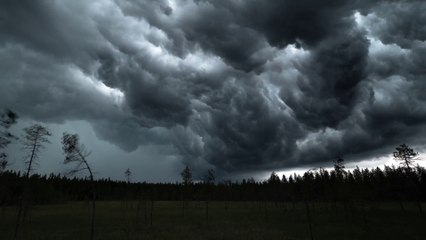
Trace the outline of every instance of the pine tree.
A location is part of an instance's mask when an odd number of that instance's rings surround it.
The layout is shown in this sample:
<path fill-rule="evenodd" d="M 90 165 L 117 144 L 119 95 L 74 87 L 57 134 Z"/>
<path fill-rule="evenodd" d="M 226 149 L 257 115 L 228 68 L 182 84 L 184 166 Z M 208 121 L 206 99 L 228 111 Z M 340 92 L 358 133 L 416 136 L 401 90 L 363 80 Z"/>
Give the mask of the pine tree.
<path fill-rule="evenodd" d="M 127 169 L 124 173 L 128 184 L 129 183 L 131 182 L 131 176 L 132 174 L 129 168 L 127 168 Z"/>
<path fill-rule="evenodd" d="M 186 200 L 188 197 L 189 188 L 192 183 L 192 173 L 190 168 L 188 167 L 190 166 L 186 166 L 184 170 L 181 172 L 182 182 L 182 212 L 184 215 L 186 203 Z"/>
<path fill-rule="evenodd" d="M 27 165 L 25 177 L 28 179 L 31 173 L 35 167 L 38 163 L 38 159 L 40 150 L 44 148 L 44 143 L 50 143 L 48 137 L 52 135 L 49 129 L 39 124 L 35 124 L 30 127 L 24 129 L 25 133 L 24 140 L 24 150 L 27 150 L 26 165 Z"/>
<path fill-rule="evenodd" d="M 334 167 L 334 168 L 337 174 L 341 174 L 344 170 L 345 168 L 344 163 L 344 159 L 340 156 L 338 156 L 334 161 L 333 159 Z"/>
<path fill-rule="evenodd" d="M 190 185 L 192 182 L 192 173 L 189 167 L 187 165 L 184 170 L 181 173 L 182 180 L 182 184 L 186 186 Z"/>
<path fill-rule="evenodd" d="M 43 126 L 38 124 L 33 125 L 24 129 L 25 134 L 23 142 L 23 149 L 28 153 L 25 159 L 26 167 L 26 172 L 24 177 L 25 181 L 24 192 L 21 197 L 16 224 L 15 227 L 14 237 L 16 240 L 19 231 L 20 223 L 25 219 L 28 207 L 28 200 L 26 194 L 29 188 L 28 183 L 30 175 L 33 170 L 38 163 L 40 150 L 44 148 L 44 144 L 49 143 L 48 137 L 52 135 L 49 129 Z"/>
<path fill-rule="evenodd" d="M 405 144 L 402 144 L 397 147 L 396 146 L 396 150 L 393 154 L 395 160 L 397 161 L 401 161 L 400 164 L 405 166 L 406 167 L 409 172 L 414 164 L 414 161 L 417 160 L 416 158 L 419 154 L 416 152 L 411 148 Z"/>

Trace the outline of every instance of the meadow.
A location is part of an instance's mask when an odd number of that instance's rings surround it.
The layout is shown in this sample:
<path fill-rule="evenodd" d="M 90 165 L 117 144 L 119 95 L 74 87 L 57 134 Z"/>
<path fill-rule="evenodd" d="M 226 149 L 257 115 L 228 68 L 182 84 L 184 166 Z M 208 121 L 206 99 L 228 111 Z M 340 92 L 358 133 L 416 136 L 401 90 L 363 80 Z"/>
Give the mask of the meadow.
<path fill-rule="evenodd" d="M 179 201 L 99 201 L 96 206 L 95 239 L 165 239 L 169 240 L 178 239 L 193 240 L 212 239 L 242 239 L 246 240 L 255 239 L 287 239 L 291 240 L 306 239 L 325 239 L 330 240 L 337 239 L 412 239 L 422 240 L 426 239 L 426 215 L 419 212 L 415 202 L 403 202 L 403 209 L 398 202 L 349 202 L 344 206 L 338 203 L 311 202 L 307 205 L 302 202 L 293 203 L 289 202 L 210 202 L 207 219 L 205 202 L 199 201 L 186 202 L 185 206 Z M 59 204 L 33 206 L 19 232 L 18 239 L 64 239 L 90 239 L 90 202 L 79 201 Z M 16 207 L 4 207 L 0 216 L 0 240 L 13 239 L 13 235 L 17 211 Z M 312 238 L 310 232 L 310 225 L 312 232 Z"/>

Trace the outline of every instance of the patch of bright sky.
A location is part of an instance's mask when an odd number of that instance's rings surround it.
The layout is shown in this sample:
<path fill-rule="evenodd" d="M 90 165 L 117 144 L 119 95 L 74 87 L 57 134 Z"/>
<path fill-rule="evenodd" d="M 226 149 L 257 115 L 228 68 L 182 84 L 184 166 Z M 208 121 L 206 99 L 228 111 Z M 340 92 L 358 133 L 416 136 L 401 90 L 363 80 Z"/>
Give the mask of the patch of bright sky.
<path fill-rule="evenodd" d="M 385 166 L 392 167 L 392 166 L 399 167 L 401 162 L 395 160 L 391 154 L 385 156 L 377 157 L 354 162 L 349 162 L 345 164 L 345 170 L 352 171 L 356 168 L 365 169 L 365 168 L 372 169 L 379 168 L 383 170 Z M 284 175 L 288 178 L 291 175 L 302 175 L 309 170 L 314 171 L 319 170 L 319 167 L 311 168 L 306 168 L 300 167 L 298 168 L 293 168 L 277 171 L 276 172 L 280 178 Z M 426 153 L 419 153 L 418 160 L 414 163 L 426 168 Z M 271 173 L 264 173 L 258 177 L 259 180 L 264 180 L 268 179 Z M 328 171 L 333 170 L 331 162 L 329 165 L 322 168 Z"/>
<path fill-rule="evenodd" d="M 81 86 L 90 90 L 91 89 L 105 97 L 113 103 L 118 106 L 122 106 L 124 99 L 124 93 L 117 89 L 106 86 L 103 82 L 91 76 L 89 76 L 83 73 L 80 69 L 75 67 L 70 67 L 69 71 L 74 80 Z"/>
<path fill-rule="evenodd" d="M 307 135 L 304 139 L 298 140 L 296 141 L 296 145 L 300 151 L 306 151 L 313 146 L 317 146 L 319 142 L 323 142 L 324 140 L 325 139 L 329 141 L 331 140 L 335 141 L 339 141 L 341 138 L 343 133 L 341 131 L 331 128 L 327 127 L 316 132 L 312 132 Z"/>

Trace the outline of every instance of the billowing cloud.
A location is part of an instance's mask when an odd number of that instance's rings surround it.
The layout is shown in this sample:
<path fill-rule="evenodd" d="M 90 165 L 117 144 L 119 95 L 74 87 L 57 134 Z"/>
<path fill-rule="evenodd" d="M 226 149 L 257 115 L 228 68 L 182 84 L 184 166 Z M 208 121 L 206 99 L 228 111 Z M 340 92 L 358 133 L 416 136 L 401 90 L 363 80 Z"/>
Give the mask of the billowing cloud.
<path fill-rule="evenodd" d="M 338 155 L 348 156 L 353 161 L 389 151 L 395 145 L 403 142 L 421 145 L 426 129 L 426 98 L 423 92 L 426 87 L 426 17 L 426 4 L 420 1 L 330 1 L 326 3 L 312 0 L 290 1 L 198 1 L 194 0 L 134 1 L 111 0 L 103 1 L 5 1 L 0 2 L 0 84 L 0 107 L 12 108 L 25 118 L 43 122 L 65 124 L 69 121 L 82 120 L 92 125 L 97 137 L 130 152 L 151 145 L 200 172 L 208 168 L 216 168 L 220 174 L 275 169 L 292 166 L 323 164 Z"/>

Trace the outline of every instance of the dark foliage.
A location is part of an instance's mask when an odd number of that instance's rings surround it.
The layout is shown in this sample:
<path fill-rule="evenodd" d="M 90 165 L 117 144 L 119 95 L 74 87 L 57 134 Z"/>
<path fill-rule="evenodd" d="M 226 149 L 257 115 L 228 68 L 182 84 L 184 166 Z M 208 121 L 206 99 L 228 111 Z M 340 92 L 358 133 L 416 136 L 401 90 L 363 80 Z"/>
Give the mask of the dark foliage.
<path fill-rule="evenodd" d="M 322 169 L 315 171 L 309 171 L 302 175 L 283 176 L 281 180 L 273 173 L 271 179 L 261 182 L 257 182 L 252 179 L 232 182 L 227 181 L 215 184 L 203 182 L 191 183 L 184 185 L 180 183 L 130 183 L 126 181 L 115 181 L 108 179 L 95 180 L 93 184 L 89 179 L 73 178 L 52 174 L 48 176 L 35 174 L 30 177 L 32 195 L 34 204 L 46 204 L 64 201 L 82 201 L 91 199 L 92 187 L 96 188 L 97 200 L 124 200 L 124 198 L 137 200 L 142 199 L 173 201 L 181 200 L 183 191 L 187 192 L 187 200 L 232 201 L 361 201 L 426 201 L 426 169 L 419 166 L 415 167 L 408 171 L 404 168 L 387 167 L 383 170 L 379 168 L 373 169 L 356 169 L 352 171 L 344 171 L 340 178 L 335 170 L 329 171 Z M 7 171 L 0 175 L 0 180 L 6 191 L 2 204 L 10 205 L 16 203 L 23 189 L 24 176 L 19 172 Z"/>

